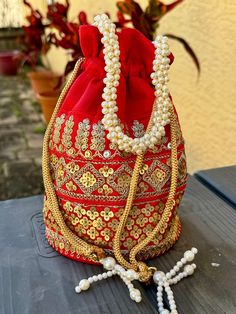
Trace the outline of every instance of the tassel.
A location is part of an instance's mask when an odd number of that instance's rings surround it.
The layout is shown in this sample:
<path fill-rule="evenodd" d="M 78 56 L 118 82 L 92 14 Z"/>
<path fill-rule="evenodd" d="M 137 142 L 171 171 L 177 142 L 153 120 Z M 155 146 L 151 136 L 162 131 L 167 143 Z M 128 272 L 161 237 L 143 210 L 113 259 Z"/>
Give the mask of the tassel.
<path fill-rule="evenodd" d="M 75 287 L 75 289 L 76 293 L 80 293 L 81 291 L 88 290 L 92 282 L 95 282 L 99 280 L 106 279 L 113 276 L 114 275 L 118 275 L 123 281 L 126 285 L 129 291 L 130 297 L 133 300 L 138 303 L 142 300 L 140 291 L 133 286 L 132 281 L 134 280 L 138 280 L 139 276 L 138 273 L 131 269 L 127 270 L 124 269 L 121 265 L 117 264 L 114 258 L 110 257 L 107 257 L 99 261 L 108 272 L 90 277 L 88 279 L 84 279 L 80 281 L 79 285 Z"/>
<path fill-rule="evenodd" d="M 153 278 L 154 283 L 157 285 L 157 299 L 158 309 L 160 314 L 178 314 L 172 290 L 171 290 L 170 286 L 177 283 L 182 279 L 188 276 L 193 274 L 196 268 L 196 264 L 192 264 L 184 265 L 189 262 L 193 261 L 198 251 L 196 248 L 192 248 L 192 249 L 185 252 L 183 258 L 175 264 L 175 266 L 167 273 L 160 271 L 155 271 Z M 94 282 L 112 277 L 114 275 L 118 275 L 126 285 L 129 291 L 130 297 L 133 300 L 138 303 L 142 301 L 140 290 L 136 289 L 131 281 L 139 279 L 139 274 L 132 269 L 125 270 L 121 265 L 117 264 L 113 257 L 107 257 L 99 261 L 107 271 L 101 274 L 92 276 L 87 279 L 82 279 L 79 283 L 75 288 L 76 293 L 80 293 L 82 291 L 88 290 L 91 284 Z M 164 290 L 166 292 L 169 304 L 170 310 L 164 308 L 163 301 L 163 294 Z M 185 265 L 183 272 L 178 271 Z"/>
<path fill-rule="evenodd" d="M 178 314 L 172 291 L 170 285 L 178 283 L 182 279 L 188 276 L 193 274 L 196 268 L 196 264 L 189 264 L 184 267 L 184 271 L 177 274 L 179 272 L 180 268 L 184 266 L 185 264 L 194 260 L 195 256 L 198 252 L 196 248 L 192 248 L 192 249 L 185 252 L 183 258 L 179 261 L 176 264 L 169 272 L 165 274 L 165 273 L 160 271 L 156 271 L 153 276 L 154 283 L 157 285 L 157 297 L 158 309 L 160 314 Z M 170 311 L 164 308 L 163 303 L 163 290 L 166 292 L 168 301 L 169 303 Z"/>

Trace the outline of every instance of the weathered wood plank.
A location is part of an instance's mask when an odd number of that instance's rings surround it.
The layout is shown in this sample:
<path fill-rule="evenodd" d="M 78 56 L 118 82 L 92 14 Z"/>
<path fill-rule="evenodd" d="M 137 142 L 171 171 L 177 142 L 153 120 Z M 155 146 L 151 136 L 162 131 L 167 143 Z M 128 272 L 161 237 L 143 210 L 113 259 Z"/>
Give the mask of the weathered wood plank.
<path fill-rule="evenodd" d="M 102 268 L 100 267 L 83 264 L 72 261 L 55 253 L 40 237 L 43 231 L 40 222 L 40 211 L 42 207 L 42 197 L 31 197 L 29 198 L 0 202 L 0 313 L 7 314 L 75 314 L 123 313 L 157 313 L 155 306 L 152 305 L 142 286 L 137 284 L 142 292 L 143 300 L 140 304 L 137 304 L 129 298 L 126 287 L 120 279 L 114 277 L 94 284 L 90 290 L 78 295 L 74 292 L 74 288 L 80 279 L 102 272 Z"/>
<path fill-rule="evenodd" d="M 235 299 L 236 286 L 236 214 L 235 210 L 200 183 L 194 178 L 190 177 L 188 183 L 186 192 L 180 209 L 180 213 L 182 222 L 182 233 L 179 240 L 172 250 L 164 255 L 150 262 L 150 265 L 156 266 L 161 270 L 167 271 L 174 266 L 175 262 L 179 260 L 185 250 L 194 246 L 199 249 L 196 259 L 196 263 L 198 268 L 193 276 L 183 280 L 173 287 L 176 302 L 180 313 L 215 314 L 236 314 L 236 297 Z M 155 289 L 152 285 L 152 296 L 155 297 Z M 218 263 L 220 267 L 213 267 L 211 263 Z"/>
<path fill-rule="evenodd" d="M 195 177 L 226 201 L 235 208 L 236 208 L 236 166 L 228 166 L 230 167 L 225 167 L 206 170 L 204 170 L 200 171 L 195 174 Z"/>

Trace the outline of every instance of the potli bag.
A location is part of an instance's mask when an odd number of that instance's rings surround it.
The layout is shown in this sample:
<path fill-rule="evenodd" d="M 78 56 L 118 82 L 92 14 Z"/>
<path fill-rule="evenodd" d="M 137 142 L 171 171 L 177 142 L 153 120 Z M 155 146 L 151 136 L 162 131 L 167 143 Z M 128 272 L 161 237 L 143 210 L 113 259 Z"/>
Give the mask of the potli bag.
<path fill-rule="evenodd" d="M 195 264 L 184 265 L 193 260 L 198 249 L 193 248 L 185 253 L 183 258 L 166 274 L 148 265 L 142 261 L 162 254 L 174 244 L 179 236 L 181 228 L 177 210 L 186 185 L 186 166 L 184 144 L 178 120 L 168 89 L 168 70 L 173 60 L 166 37 L 157 36 L 155 41 L 151 42 L 135 29 L 124 29 L 117 33 L 115 27 L 106 15 L 99 15 L 94 18 L 94 26 L 81 26 L 80 31 L 81 45 L 85 58 L 78 61 L 71 78 L 61 94 L 45 135 L 43 151 L 43 174 L 45 186 L 44 218 L 46 227 L 46 236 L 51 246 L 61 254 L 74 260 L 94 264 L 102 264 L 107 272 L 82 280 L 75 289 L 77 293 L 88 289 L 92 282 L 116 275 L 120 276 L 128 288 L 131 299 L 137 302 L 141 301 L 140 291 L 134 288 L 132 281 L 150 282 L 152 278 L 157 286 L 157 299 L 159 311 L 163 313 L 169 313 L 163 306 L 163 290 L 167 292 L 171 313 L 177 313 L 176 307 L 170 286 L 194 272 Z M 183 265 L 185 270 L 179 272 Z"/>

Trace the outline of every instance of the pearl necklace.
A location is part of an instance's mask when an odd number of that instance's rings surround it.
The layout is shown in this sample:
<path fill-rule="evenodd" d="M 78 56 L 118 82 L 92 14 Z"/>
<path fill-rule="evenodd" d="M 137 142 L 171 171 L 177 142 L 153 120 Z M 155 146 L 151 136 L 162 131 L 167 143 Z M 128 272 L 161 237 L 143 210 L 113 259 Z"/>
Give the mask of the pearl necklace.
<path fill-rule="evenodd" d="M 168 80 L 169 82 L 168 73 L 169 65 L 170 61 L 168 57 L 170 53 L 168 43 L 168 38 L 158 35 L 153 43 L 155 47 L 155 58 L 153 62 L 153 72 L 151 75 L 152 82 L 155 88 L 155 95 L 154 108 L 152 118 L 152 126 L 149 132 L 146 132 L 141 138 L 131 138 L 124 133 L 121 126 L 117 115 L 118 109 L 116 101 L 117 97 L 117 86 L 119 85 L 121 62 L 120 64 L 119 57 L 120 53 L 119 46 L 118 37 L 115 32 L 117 27 L 109 20 L 107 15 L 103 14 L 95 17 L 93 25 L 97 26 L 102 36 L 101 40 L 104 45 L 103 51 L 104 55 L 106 76 L 104 80 L 105 87 L 104 87 L 102 96 L 103 100 L 102 105 L 102 112 L 104 115 L 102 122 L 104 124 L 104 128 L 108 131 L 107 138 L 121 150 L 139 155 L 146 152 L 147 149 L 151 149 L 160 142 L 160 140 L 165 134 L 165 126 L 170 123 L 170 114 L 169 109 L 172 104 L 169 98 L 169 91 L 167 86 Z"/>

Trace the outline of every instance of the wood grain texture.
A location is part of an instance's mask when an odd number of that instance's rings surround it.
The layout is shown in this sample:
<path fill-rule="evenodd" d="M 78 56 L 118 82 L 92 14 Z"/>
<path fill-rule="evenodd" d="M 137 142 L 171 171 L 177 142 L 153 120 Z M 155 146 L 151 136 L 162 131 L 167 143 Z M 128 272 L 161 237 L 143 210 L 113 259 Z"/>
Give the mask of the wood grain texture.
<path fill-rule="evenodd" d="M 227 202 L 235 208 L 236 208 L 236 166 L 228 166 L 230 167 L 225 167 L 219 168 L 200 171 L 195 174 L 195 177 L 199 180 L 214 192 L 224 199 Z"/>
<path fill-rule="evenodd" d="M 193 247 L 197 247 L 199 251 L 196 258 L 197 270 L 193 276 L 183 280 L 173 287 L 176 302 L 180 313 L 215 314 L 236 314 L 236 301 L 235 297 L 236 287 L 236 211 L 228 205 L 194 178 L 190 177 L 188 181 L 187 189 L 180 210 L 180 214 L 182 222 L 182 234 L 176 246 L 163 256 L 150 262 L 150 265 L 156 266 L 162 270 L 167 271 L 174 266 L 175 262 L 181 258 L 184 251 L 189 248 Z M 220 267 L 213 267 L 211 263 L 218 263 Z M 152 286 L 153 298 L 155 291 L 154 286 Z"/>

